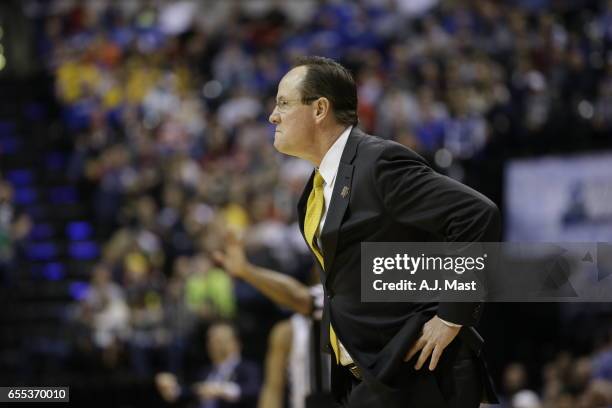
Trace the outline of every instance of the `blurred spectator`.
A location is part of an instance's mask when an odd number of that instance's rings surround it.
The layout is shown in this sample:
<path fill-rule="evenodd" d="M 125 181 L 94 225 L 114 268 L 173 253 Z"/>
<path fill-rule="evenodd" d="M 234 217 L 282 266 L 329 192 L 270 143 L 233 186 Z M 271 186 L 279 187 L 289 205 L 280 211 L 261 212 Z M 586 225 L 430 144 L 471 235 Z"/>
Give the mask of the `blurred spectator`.
<path fill-rule="evenodd" d="M 161 279 L 148 262 L 144 254 L 134 251 L 126 255 L 123 268 L 124 278 L 124 285 L 130 313 L 130 335 L 128 340 L 130 351 L 130 357 L 134 373 L 143 377 L 152 374 L 154 355 L 159 354 L 165 342 L 163 330 L 162 283 Z"/>
<path fill-rule="evenodd" d="M 182 272 L 180 264 L 190 262 L 185 258 L 179 258 L 176 262 L 175 270 L 165 289 L 163 304 L 164 310 L 164 324 L 165 334 L 167 338 L 167 368 L 169 372 L 178 375 L 183 372 L 185 353 L 196 323 L 196 315 L 191 311 L 187 305 L 185 297 L 185 275 L 190 271 Z M 186 268 L 190 268 L 187 264 Z"/>
<path fill-rule="evenodd" d="M 534 391 L 524 390 L 515 394 L 512 399 L 512 408 L 542 408 L 538 395 Z"/>
<path fill-rule="evenodd" d="M 13 189 L 9 183 L 3 180 L 0 174 L 0 278 L 5 286 L 13 286 L 16 277 L 15 273 L 17 269 L 14 263 L 18 255 L 23 254 L 24 250 L 25 239 L 29 236 L 32 226 L 32 222 L 30 218 L 27 214 L 18 212 L 13 202 Z"/>
<path fill-rule="evenodd" d="M 0 177 L 0 273 L 3 279 L 3 282 L 8 285 L 11 279 L 9 278 L 10 265 L 12 258 L 12 228 L 13 212 L 14 212 L 12 204 L 12 190 L 7 182 L 4 182 Z"/>
<path fill-rule="evenodd" d="M 255 407 L 260 385 L 260 372 L 255 364 L 242 359 L 240 351 L 241 346 L 236 332 L 232 325 L 224 323 L 216 323 L 210 326 L 207 336 L 207 349 L 212 365 L 201 371 L 193 383 L 188 386 L 179 384 L 177 377 L 169 373 L 159 373 L 156 377 L 156 384 L 158 391 L 167 402 L 187 401 L 193 400 L 196 406 L 203 408 L 245 407 Z"/>
<path fill-rule="evenodd" d="M 230 318 L 234 316 L 236 306 L 234 297 L 232 280 L 223 270 L 213 267 L 209 259 L 203 255 L 198 255 L 191 260 L 191 272 L 185 283 L 185 293 L 187 306 L 203 319 L 212 320 L 220 318 Z"/>
<path fill-rule="evenodd" d="M 111 271 L 103 264 L 99 264 L 94 267 L 89 288 L 80 305 L 77 317 L 85 326 L 90 334 L 90 340 L 95 349 L 101 351 L 102 361 L 109 366 L 114 366 L 118 364 L 119 356 L 123 342 L 127 339 L 129 332 L 129 312 L 123 289 L 111 280 Z"/>
<path fill-rule="evenodd" d="M 612 382 L 612 341 L 608 340 L 600 350 L 593 355 L 592 365 L 594 378 L 607 381 Z"/>
<path fill-rule="evenodd" d="M 502 385 L 502 389 L 500 390 L 502 394 L 500 399 L 502 407 L 513 408 L 514 406 L 514 401 L 517 394 L 523 391 L 528 382 L 526 370 L 523 364 L 517 363 L 511 363 L 506 366 L 503 372 Z"/>

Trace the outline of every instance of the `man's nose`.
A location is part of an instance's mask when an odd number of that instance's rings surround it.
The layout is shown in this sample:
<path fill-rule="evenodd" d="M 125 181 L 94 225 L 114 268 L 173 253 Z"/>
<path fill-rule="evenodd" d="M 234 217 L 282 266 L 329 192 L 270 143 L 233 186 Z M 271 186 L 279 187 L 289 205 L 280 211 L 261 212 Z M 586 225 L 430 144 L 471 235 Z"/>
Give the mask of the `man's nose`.
<path fill-rule="evenodd" d="M 269 119 L 269 122 L 276 125 L 276 124 L 280 123 L 280 116 L 277 111 L 277 110 L 276 106 L 270 115 L 268 121 Z"/>

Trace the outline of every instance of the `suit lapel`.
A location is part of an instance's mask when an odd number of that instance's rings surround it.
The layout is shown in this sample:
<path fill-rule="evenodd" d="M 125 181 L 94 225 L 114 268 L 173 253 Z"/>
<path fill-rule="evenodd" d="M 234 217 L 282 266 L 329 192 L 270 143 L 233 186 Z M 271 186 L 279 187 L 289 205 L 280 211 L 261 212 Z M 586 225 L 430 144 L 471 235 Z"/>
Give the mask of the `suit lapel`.
<path fill-rule="evenodd" d="M 326 273 L 325 272 L 324 284 L 326 283 L 333 269 L 341 224 L 349 202 L 352 189 L 352 179 L 354 170 L 353 161 L 359 144 L 363 137 L 363 133 L 358 128 L 353 128 L 345 146 L 340 162 L 324 226 L 321 236 Z"/>
<path fill-rule="evenodd" d="M 353 165 L 340 162 L 339 167 L 329 208 L 321 236 L 321 240 L 323 248 L 325 267 L 326 271 L 332 271 L 336 252 L 340 228 L 341 223 L 348 205 L 350 198 L 351 185 L 354 167 Z M 325 273 L 325 282 L 329 276 L 329 273 Z"/>

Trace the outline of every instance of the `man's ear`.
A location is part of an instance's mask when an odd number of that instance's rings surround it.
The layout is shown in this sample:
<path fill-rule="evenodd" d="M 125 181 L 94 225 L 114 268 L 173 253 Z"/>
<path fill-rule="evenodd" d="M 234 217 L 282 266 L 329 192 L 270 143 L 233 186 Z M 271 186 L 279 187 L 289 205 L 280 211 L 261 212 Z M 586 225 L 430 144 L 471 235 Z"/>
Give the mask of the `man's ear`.
<path fill-rule="evenodd" d="M 329 113 L 331 105 L 328 99 L 323 97 L 315 101 L 315 119 L 318 120 L 323 120 Z"/>

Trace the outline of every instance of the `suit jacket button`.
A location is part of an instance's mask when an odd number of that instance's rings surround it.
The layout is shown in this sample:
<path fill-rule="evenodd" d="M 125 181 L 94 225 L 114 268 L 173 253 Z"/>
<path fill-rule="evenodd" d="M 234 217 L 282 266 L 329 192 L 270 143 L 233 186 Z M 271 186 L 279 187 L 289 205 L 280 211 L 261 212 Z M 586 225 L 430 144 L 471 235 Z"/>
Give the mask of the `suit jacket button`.
<path fill-rule="evenodd" d="M 327 296 L 328 300 L 331 300 L 334 296 L 334 292 L 332 290 L 328 290 L 327 292 Z"/>

